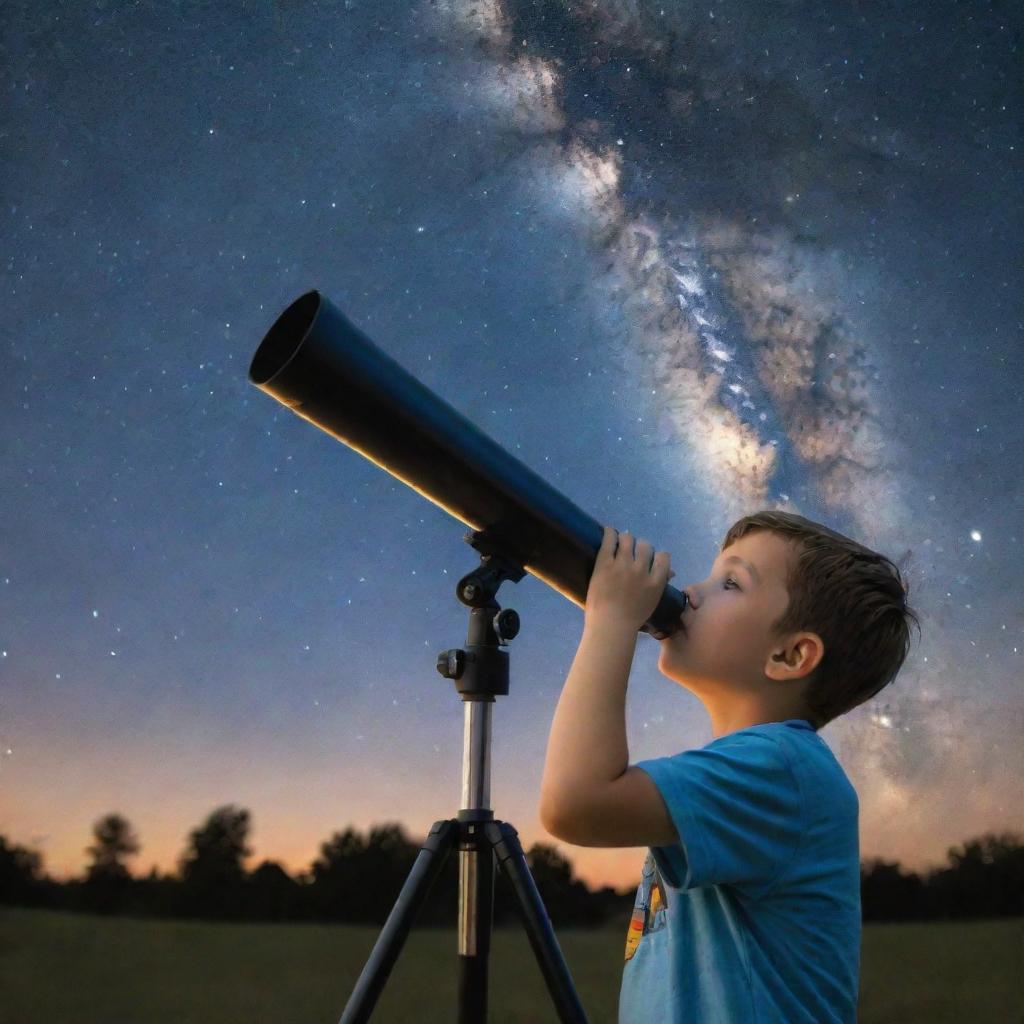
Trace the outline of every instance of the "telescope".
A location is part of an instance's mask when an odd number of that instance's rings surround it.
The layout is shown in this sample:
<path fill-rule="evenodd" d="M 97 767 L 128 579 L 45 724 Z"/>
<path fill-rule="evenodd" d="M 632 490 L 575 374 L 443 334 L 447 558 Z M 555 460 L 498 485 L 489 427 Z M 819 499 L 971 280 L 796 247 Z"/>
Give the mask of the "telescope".
<path fill-rule="evenodd" d="M 417 916 L 451 851 L 459 849 L 458 970 L 459 1024 L 486 1024 L 488 963 L 492 929 L 495 864 L 513 887 L 515 904 L 562 1024 L 586 1024 L 586 1017 L 513 825 L 495 818 L 489 806 L 491 719 L 495 697 L 509 694 L 509 653 L 503 649 L 519 632 L 518 614 L 494 600 L 503 581 L 518 582 L 528 571 L 582 608 L 603 538 L 603 526 L 523 464 L 384 353 L 317 290 L 301 295 L 278 317 L 258 347 L 248 373 L 251 382 L 304 419 L 349 446 L 472 529 L 463 538 L 480 553 L 480 566 L 459 580 L 455 596 L 471 609 L 466 649 L 445 650 L 437 657 L 436 670 L 454 682 L 464 704 L 462 803 L 457 817 L 434 822 L 345 1008 L 339 1024 L 366 1024 Z M 679 631 L 688 597 L 667 584 L 653 613 L 640 630 L 661 640 Z"/>
<path fill-rule="evenodd" d="M 602 526 L 389 357 L 318 291 L 312 289 L 294 301 L 276 320 L 257 349 L 249 370 L 249 381 L 300 416 L 353 449 L 481 535 L 476 545 L 537 577 L 583 609 L 587 590 L 603 537 Z M 678 632 L 687 597 L 668 584 L 656 608 L 640 630 L 660 640 Z"/>

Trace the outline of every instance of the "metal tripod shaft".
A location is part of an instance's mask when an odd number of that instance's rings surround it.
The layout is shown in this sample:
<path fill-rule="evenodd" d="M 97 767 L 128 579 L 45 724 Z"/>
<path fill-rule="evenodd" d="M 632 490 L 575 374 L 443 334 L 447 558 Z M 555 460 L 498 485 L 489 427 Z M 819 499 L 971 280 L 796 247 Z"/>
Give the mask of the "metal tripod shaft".
<path fill-rule="evenodd" d="M 459 844 L 458 973 L 459 1024 L 479 1024 L 487 1019 L 488 971 L 493 919 L 494 887 L 494 850 L 483 831 L 483 822 L 466 821 L 464 838 Z M 464 723 L 462 789 L 460 818 L 490 818 L 494 815 L 490 808 L 490 756 L 491 722 L 494 696 L 464 696 Z"/>

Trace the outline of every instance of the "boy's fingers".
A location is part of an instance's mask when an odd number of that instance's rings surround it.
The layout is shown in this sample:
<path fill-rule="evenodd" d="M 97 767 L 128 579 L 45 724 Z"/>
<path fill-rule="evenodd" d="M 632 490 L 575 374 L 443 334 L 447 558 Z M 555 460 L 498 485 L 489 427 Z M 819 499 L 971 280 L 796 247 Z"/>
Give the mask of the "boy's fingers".
<path fill-rule="evenodd" d="M 611 530 L 616 542 L 613 547 L 612 552 L 613 557 L 618 557 L 627 551 L 631 553 L 632 549 L 632 542 L 629 538 L 628 531 L 621 531 Z"/>
<path fill-rule="evenodd" d="M 650 570 L 656 567 L 657 564 L 653 546 L 649 541 L 637 537 L 635 551 L 635 557 L 637 562 L 645 566 Z"/>
<path fill-rule="evenodd" d="M 614 528 L 608 525 L 604 525 L 602 539 L 598 554 L 598 559 L 614 557 L 616 538 L 616 532 Z"/>

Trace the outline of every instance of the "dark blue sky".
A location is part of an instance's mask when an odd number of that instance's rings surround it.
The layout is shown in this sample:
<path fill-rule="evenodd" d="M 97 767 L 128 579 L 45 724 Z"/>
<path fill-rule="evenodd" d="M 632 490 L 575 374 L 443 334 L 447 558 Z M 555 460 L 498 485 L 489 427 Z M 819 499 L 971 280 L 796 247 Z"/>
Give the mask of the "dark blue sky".
<path fill-rule="evenodd" d="M 476 563 L 460 522 L 250 386 L 245 373 L 262 335 L 290 301 L 317 287 L 404 367 L 593 516 L 670 550 L 679 585 L 703 578 L 730 523 L 757 508 L 790 508 L 892 556 L 906 572 L 923 633 L 894 685 L 822 731 L 861 794 L 862 852 L 920 866 L 983 829 L 1021 828 L 1024 491 L 1022 487 L 1020 9 L 1011 4 L 808 2 L 679 4 L 378 3 L 13 5 L 9 4 L 3 32 L 5 263 L 0 421 L 0 834 L 40 851 L 54 875 L 80 871 L 94 820 L 114 810 L 130 818 L 144 846 L 134 869 L 171 868 L 190 831 L 212 808 L 231 801 L 252 810 L 255 853 L 304 869 L 333 830 L 397 819 L 418 835 L 459 808 L 462 710 L 451 683 L 436 675 L 435 654 L 464 642 L 466 617 L 453 583 Z M 491 805 L 529 841 L 544 839 L 535 812 L 550 720 L 580 634 L 582 611 L 530 576 L 500 594 L 524 621 L 512 648 L 512 691 L 495 709 Z M 631 762 L 707 743 L 711 729 L 700 702 L 658 674 L 656 643 L 640 637 L 627 708 Z M 588 882 L 634 883 L 645 851 L 566 849 Z"/>

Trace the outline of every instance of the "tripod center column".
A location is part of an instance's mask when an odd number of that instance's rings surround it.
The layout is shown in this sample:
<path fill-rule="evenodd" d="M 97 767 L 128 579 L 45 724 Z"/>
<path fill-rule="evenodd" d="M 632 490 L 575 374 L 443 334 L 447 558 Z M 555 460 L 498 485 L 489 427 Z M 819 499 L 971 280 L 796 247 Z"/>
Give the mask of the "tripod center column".
<path fill-rule="evenodd" d="M 490 799 L 490 760 L 491 722 L 494 699 L 490 697 L 485 699 L 464 699 L 464 735 L 461 808 L 466 809 L 489 809 Z"/>

